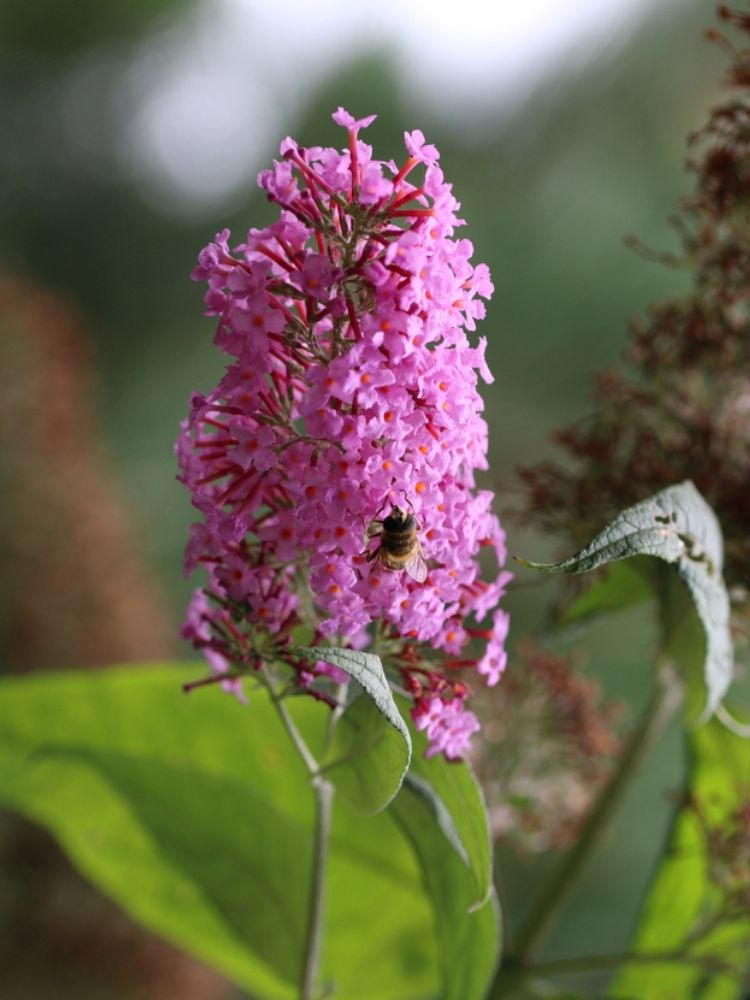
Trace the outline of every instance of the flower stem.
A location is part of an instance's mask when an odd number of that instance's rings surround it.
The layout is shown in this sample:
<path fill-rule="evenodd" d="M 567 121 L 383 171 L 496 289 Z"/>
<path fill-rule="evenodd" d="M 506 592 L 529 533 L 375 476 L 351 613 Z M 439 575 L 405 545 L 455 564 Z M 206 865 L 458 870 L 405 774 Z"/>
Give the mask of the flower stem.
<path fill-rule="evenodd" d="M 305 939 L 304 960 L 301 972 L 300 989 L 300 1000 L 315 1000 L 324 934 L 325 912 L 325 885 L 332 820 L 334 785 L 320 773 L 320 765 L 309 748 L 286 706 L 280 693 L 276 691 L 267 670 L 263 667 L 263 675 L 273 704 L 288 734 L 309 774 L 315 798 L 315 826 L 313 842 L 312 871 L 312 880 Z"/>
<path fill-rule="evenodd" d="M 319 775 L 312 780 L 316 801 L 316 821 L 314 841 L 313 868 L 313 877 L 308 916 L 305 957 L 301 988 L 301 1000 L 314 1000 L 323 941 L 325 910 L 325 880 L 332 819 L 332 808 L 335 788 L 331 782 Z"/>
<path fill-rule="evenodd" d="M 564 902 L 573 888 L 581 871 L 604 834 L 611 818 L 639 767 L 675 709 L 680 697 L 680 686 L 670 665 L 665 663 L 660 666 L 656 688 L 636 726 L 629 737 L 616 769 L 585 823 L 581 835 L 546 888 L 517 937 L 511 963 L 515 967 L 527 967 L 533 964 L 534 957 L 555 920 Z"/>
<path fill-rule="evenodd" d="M 319 764 L 307 745 L 283 702 L 283 697 L 269 687 L 272 701 L 290 738 L 307 769 L 312 781 L 319 775 Z"/>

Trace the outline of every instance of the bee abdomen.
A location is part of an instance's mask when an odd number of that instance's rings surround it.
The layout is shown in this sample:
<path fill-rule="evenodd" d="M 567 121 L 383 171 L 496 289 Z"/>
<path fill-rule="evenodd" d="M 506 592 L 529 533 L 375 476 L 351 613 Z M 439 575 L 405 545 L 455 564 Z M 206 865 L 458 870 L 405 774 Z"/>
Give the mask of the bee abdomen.
<path fill-rule="evenodd" d="M 408 555 L 413 550 L 415 538 L 413 534 L 399 531 L 398 533 L 389 534 L 384 541 L 384 547 L 389 554 L 396 557 Z"/>

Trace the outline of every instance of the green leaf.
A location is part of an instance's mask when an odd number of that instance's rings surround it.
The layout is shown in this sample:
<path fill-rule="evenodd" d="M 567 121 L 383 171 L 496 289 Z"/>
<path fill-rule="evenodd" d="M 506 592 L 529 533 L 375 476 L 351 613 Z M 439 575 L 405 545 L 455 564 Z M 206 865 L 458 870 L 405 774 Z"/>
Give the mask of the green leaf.
<path fill-rule="evenodd" d="M 476 890 L 475 882 L 470 870 L 449 841 L 435 826 L 431 805 L 426 798 L 406 783 L 390 808 L 412 843 L 421 865 L 425 888 L 432 899 L 442 980 L 439 996 L 443 1000 L 483 1000 L 492 979 L 498 960 L 501 934 L 499 910 L 494 893 L 479 907 L 475 906 Z"/>
<path fill-rule="evenodd" d="M 622 561 L 611 564 L 601 578 L 597 579 L 573 600 L 562 615 L 559 622 L 560 626 L 568 626 L 586 621 L 600 614 L 622 610 L 635 606 L 654 597 L 653 574 L 649 572 L 650 560 L 646 557 L 633 557 L 627 561 Z"/>
<path fill-rule="evenodd" d="M 619 514 L 588 546 L 575 556 L 555 564 L 538 564 L 518 559 L 525 566 L 550 572 L 581 573 L 634 555 L 650 555 L 676 565 L 679 575 L 689 589 L 706 638 L 706 652 L 703 670 L 707 693 L 704 715 L 709 716 L 718 706 L 731 683 L 733 666 L 733 654 L 729 623 L 729 599 L 722 579 L 723 547 L 721 532 L 715 514 L 691 482 L 687 481 L 667 489 Z"/>
<path fill-rule="evenodd" d="M 399 789 L 409 765 L 409 747 L 400 733 L 374 705 L 370 698 L 358 697 L 346 710 L 338 721 L 333 738 L 321 760 L 321 769 L 334 783 L 338 792 L 357 810 L 372 813 L 381 810 L 390 802 Z"/>
<path fill-rule="evenodd" d="M 422 798 L 432 813 L 433 819 L 458 856 L 468 868 L 473 880 L 473 892 L 472 907 L 477 908 L 487 900 L 492 890 L 492 847 L 487 812 L 482 791 L 468 763 L 464 762 L 448 762 L 442 754 L 427 759 L 422 752 L 426 746 L 424 735 L 413 733 L 417 750 L 405 783 L 412 793 Z"/>
<path fill-rule="evenodd" d="M 337 647 L 292 647 L 291 652 L 295 655 L 310 661 L 321 660 L 338 667 L 358 682 L 380 713 L 402 738 L 405 752 L 400 756 L 391 751 L 385 756 L 370 753 L 370 744 L 378 728 L 373 721 L 366 721 L 366 713 L 360 711 L 356 718 L 356 726 L 341 738 L 346 741 L 347 753 L 352 761 L 357 754 L 356 747 L 358 736 L 361 742 L 360 764 L 368 769 L 367 784 L 358 800 L 362 807 L 368 809 L 382 808 L 397 792 L 408 769 L 412 753 L 412 744 L 409 730 L 397 707 L 380 658 L 374 654 Z M 349 778 L 341 777 L 349 794 L 353 791 L 352 768 L 349 768 Z M 381 791 L 388 781 L 389 772 L 393 778 L 390 792 L 383 798 Z M 374 780 L 373 773 L 380 768 L 384 773 Z M 373 793 L 367 806 L 367 789 Z"/>
<path fill-rule="evenodd" d="M 705 829 L 694 807 L 686 804 L 678 812 L 665 854 L 647 897 L 632 950 L 639 953 L 677 953 L 722 962 L 737 968 L 734 973 L 722 973 L 714 968 L 704 970 L 677 960 L 626 966 L 611 987 L 609 996 L 642 1000 L 666 1000 L 675 996 L 683 1000 L 738 1000 L 743 994 L 743 975 L 747 975 L 750 950 L 750 913 L 735 911 L 711 926 L 723 899 L 710 866 L 710 851 Z M 690 734 L 692 764 L 689 787 L 691 797 L 697 803 L 709 829 L 725 829 L 738 808 L 750 804 L 750 742 L 725 729 L 716 719 Z M 738 831 L 737 848 L 747 854 L 747 834 Z"/>
<path fill-rule="evenodd" d="M 0 800 L 53 832 L 78 868 L 140 922 L 216 967 L 260 1000 L 296 1000 L 309 895 L 313 798 L 308 777 L 269 701 L 259 694 L 247 709 L 214 688 L 183 696 L 179 686 L 195 669 L 139 668 L 112 671 L 59 674 L 0 682 Z M 423 856 L 417 855 L 389 810 L 368 818 L 350 811 L 343 799 L 336 800 L 328 880 L 328 928 L 323 973 L 340 995 L 372 1000 L 419 1000 L 440 993 L 438 946 L 447 932 L 444 916 L 437 932 L 434 895 L 424 888 Z M 312 699 L 297 699 L 289 707 L 310 745 L 323 743 L 329 711 Z"/>
<path fill-rule="evenodd" d="M 412 767 L 405 779 L 405 784 L 409 790 L 423 799 L 430 809 L 434 820 L 438 828 L 446 838 L 463 862 L 469 867 L 469 856 L 459 833 L 455 817 L 451 813 L 441 797 L 427 779 L 416 773 Z"/>

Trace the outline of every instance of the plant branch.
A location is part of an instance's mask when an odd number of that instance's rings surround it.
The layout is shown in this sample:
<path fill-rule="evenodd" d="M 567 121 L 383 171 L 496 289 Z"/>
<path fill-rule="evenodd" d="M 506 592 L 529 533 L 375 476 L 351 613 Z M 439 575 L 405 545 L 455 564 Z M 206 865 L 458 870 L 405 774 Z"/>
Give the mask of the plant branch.
<path fill-rule="evenodd" d="M 283 724 L 298 753 L 305 765 L 312 780 L 319 774 L 319 764 L 307 745 L 284 703 L 282 694 L 276 692 L 267 676 L 266 676 L 270 697 Z"/>
<path fill-rule="evenodd" d="M 630 735 L 615 771 L 605 789 L 595 804 L 584 825 L 581 835 L 544 891 L 517 938 L 513 956 L 513 965 L 529 966 L 573 887 L 582 869 L 605 833 L 610 820 L 647 753 L 660 734 L 679 701 L 680 688 L 671 666 L 665 663 L 659 669 L 656 688 L 639 721 Z"/>
<path fill-rule="evenodd" d="M 312 782 L 316 800 L 316 819 L 313 855 L 313 879 L 306 935 L 306 956 L 302 979 L 301 1000 L 314 1000 L 323 941 L 325 910 L 325 883 L 332 819 L 332 810 L 334 794 L 334 785 L 319 774 Z"/>
<path fill-rule="evenodd" d="M 328 751 L 332 742 L 335 729 L 346 707 L 346 699 L 348 683 L 344 682 L 337 685 L 335 693 L 335 705 L 329 718 L 324 745 L 324 755 Z"/>
<path fill-rule="evenodd" d="M 311 751 L 284 703 L 283 695 L 276 690 L 267 669 L 263 666 L 262 671 L 269 694 L 284 727 L 308 771 L 315 798 L 315 827 L 313 841 L 312 876 L 303 967 L 301 971 L 300 1000 L 315 1000 L 324 934 L 325 912 L 325 885 L 332 820 L 334 785 L 320 773 L 320 765 Z M 332 735 L 330 723 L 328 738 Z"/>

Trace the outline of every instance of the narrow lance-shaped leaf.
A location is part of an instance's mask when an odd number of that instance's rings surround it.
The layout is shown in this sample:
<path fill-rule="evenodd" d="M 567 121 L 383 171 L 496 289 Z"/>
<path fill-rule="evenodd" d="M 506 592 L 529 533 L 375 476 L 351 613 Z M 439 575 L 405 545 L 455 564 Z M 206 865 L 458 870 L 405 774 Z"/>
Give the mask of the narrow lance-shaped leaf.
<path fill-rule="evenodd" d="M 412 744 L 410 732 L 395 702 L 380 658 L 371 653 L 336 647 L 292 647 L 293 654 L 310 661 L 321 660 L 340 668 L 360 684 L 368 699 L 399 737 L 398 741 L 392 740 L 377 718 L 369 717 L 365 706 L 355 703 L 344 715 L 337 730 L 334 740 L 323 763 L 331 777 L 358 808 L 373 811 L 383 808 L 398 791 L 411 762 Z"/>
<path fill-rule="evenodd" d="M 731 681 L 733 665 L 732 643 L 729 626 L 729 598 L 722 579 L 723 545 L 721 531 L 714 512 L 691 482 L 687 481 L 667 489 L 619 514 L 589 545 L 576 555 L 555 564 L 540 564 L 518 559 L 522 565 L 549 572 L 583 573 L 615 561 L 638 555 L 650 555 L 675 565 L 680 576 L 688 588 L 706 637 L 706 653 L 703 670 L 707 692 L 707 703 L 703 714 L 708 717 L 720 703 Z"/>

